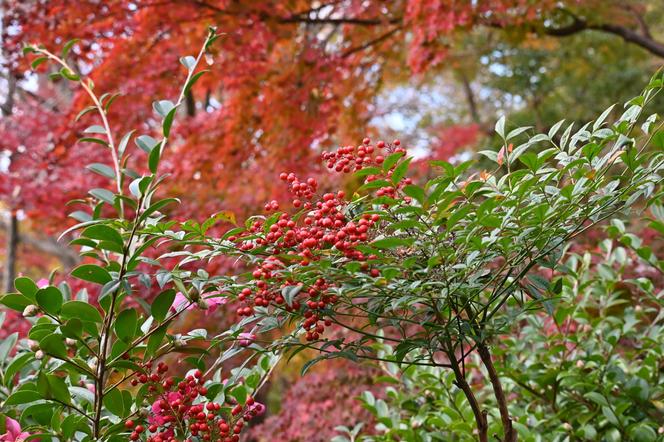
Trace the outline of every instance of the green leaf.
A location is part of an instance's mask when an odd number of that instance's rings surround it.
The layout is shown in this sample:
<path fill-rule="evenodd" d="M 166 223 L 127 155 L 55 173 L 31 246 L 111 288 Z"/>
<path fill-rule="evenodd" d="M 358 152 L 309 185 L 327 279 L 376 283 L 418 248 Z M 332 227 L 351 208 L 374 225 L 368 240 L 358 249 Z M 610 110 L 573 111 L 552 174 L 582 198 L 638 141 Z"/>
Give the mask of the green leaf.
<path fill-rule="evenodd" d="M 304 376 L 307 372 L 310 369 L 316 364 L 321 361 L 325 359 L 328 359 L 324 356 L 318 356 L 318 357 L 311 359 L 304 364 L 303 365 L 301 369 L 300 374 L 302 376 Z"/>
<path fill-rule="evenodd" d="M 60 327 L 62 332 L 65 337 L 72 338 L 76 339 L 82 335 L 83 328 L 83 324 L 79 318 L 71 318 L 64 324 Z"/>
<path fill-rule="evenodd" d="M 584 397 L 601 406 L 607 406 L 609 405 L 605 397 L 599 393 L 591 391 L 585 394 Z"/>
<path fill-rule="evenodd" d="M 532 128 L 532 126 L 527 126 L 523 127 L 519 127 L 514 129 L 515 130 L 510 131 L 506 137 L 506 140 L 510 140 L 510 139 L 514 138 Z"/>
<path fill-rule="evenodd" d="M 405 194 L 411 197 L 417 201 L 421 204 L 424 204 L 426 197 L 425 191 L 421 187 L 413 185 L 405 186 L 403 190 Z"/>
<path fill-rule="evenodd" d="M 113 242 L 123 247 L 124 242 L 121 235 L 118 231 L 111 227 L 107 225 L 101 224 L 90 226 L 84 229 L 81 234 L 82 236 L 93 239 Z"/>
<path fill-rule="evenodd" d="M 10 395 L 3 403 L 4 406 L 20 405 L 37 401 L 43 399 L 41 395 L 37 391 L 31 390 L 19 390 Z"/>
<path fill-rule="evenodd" d="M 63 304 L 61 310 L 61 317 L 65 319 L 73 318 L 77 318 L 82 321 L 86 321 L 100 323 L 102 322 L 102 317 L 98 310 L 94 307 L 86 302 L 76 300 L 74 301 L 69 301 Z"/>
<path fill-rule="evenodd" d="M 63 60 L 67 58 L 70 51 L 75 44 L 79 41 L 81 40 L 77 39 L 72 39 L 67 42 L 63 47 L 61 53 L 61 57 Z"/>
<path fill-rule="evenodd" d="M 158 100 L 160 101 L 155 101 L 153 104 L 153 109 L 162 117 L 166 117 L 168 114 L 175 106 L 171 101 L 167 100 Z"/>
<path fill-rule="evenodd" d="M 14 285 L 17 290 L 22 294 L 29 298 L 34 300 L 37 292 L 39 288 L 33 280 L 27 277 L 19 277 L 14 280 Z"/>
<path fill-rule="evenodd" d="M 94 125 L 87 127 L 83 132 L 83 133 L 88 134 L 106 134 L 106 130 L 103 126 L 99 125 Z"/>
<path fill-rule="evenodd" d="M 159 348 L 166 334 L 167 330 L 167 325 L 165 324 L 160 327 L 152 334 L 148 340 L 146 348 L 146 357 L 152 356 Z"/>
<path fill-rule="evenodd" d="M 505 139 L 505 116 L 501 116 L 497 121 L 495 125 L 495 131 L 501 138 Z"/>
<path fill-rule="evenodd" d="M 99 188 L 94 188 L 96 189 L 91 189 L 88 193 L 99 200 L 110 204 L 114 204 L 115 194 L 107 189 Z"/>
<path fill-rule="evenodd" d="M 403 179 L 406 174 L 408 170 L 409 165 L 413 158 L 408 158 L 397 165 L 394 170 L 391 179 L 394 184 L 398 183 Z"/>
<path fill-rule="evenodd" d="M 169 136 L 171 127 L 175 116 L 177 111 L 177 107 L 174 107 L 166 116 L 164 119 L 162 125 L 164 138 Z"/>
<path fill-rule="evenodd" d="M 39 57 L 32 61 L 31 66 L 31 67 L 33 70 L 37 68 L 40 65 L 48 60 L 48 58 L 46 57 Z"/>
<path fill-rule="evenodd" d="M 193 75 L 183 90 L 185 95 L 186 95 L 201 76 L 210 71 L 207 70 L 203 70 Z"/>
<path fill-rule="evenodd" d="M 653 428 L 644 423 L 637 423 L 634 427 L 630 428 L 629 433 L 630 438 L 636 442 L 648 442 L 657 440 L 657 434 Z"/>
<path fill-rule="evenodd" d="M 49 386 L 49 392 L 51 396 L 56 399 L 60 402 L 67 404 L 71 404 L 71 396 L 68 389 L 67 385 L 63 379 L 55 375 L 47 375 L 47 378 Z"/>
<path fill-rule="evenodd" d="M 16 357 L 10 362 L 5 371 L 3 375 L 5 385 L 11 385 L 14 381 L 14 376 L 29 363 L 35 360 L 34 356 L 32 352 L 28 352 Z"/>
<path fill-rule="evenodd" d="M 160 322 L 164 320 L 169 310 L 173 304 L 176 294 L 175 289 L 169 289 L 162 292 L 156 297 L 151 306 L 151 313 L 157 322 Z"/>
<path fill-rule="evenodd" d="M 484 156 L 490 159 L 491 161 L 496 162 L 498 161 L 498 152 L 490 150 L 483 150 L 478 152 L 479 154 Z"/>
<path fill-rule="evenodd" d="M 36 300 L 38 305 L 45 311 L 53 315 L 57 315 L 60 311 L 63 304 L 64 299 L 62 293 L 57 288 L 52 286 L 49 286 L 38 290 L 36 294 Z"/>
<path fill-rule="evenodd" d="M 134 140 L 137 146 L 147 153 L 150 153 L 153 149 L 159 142 L 151 136 L 147 135 L 141 135 Z"/>
<path fill-rule="evenodd" d="M 129 342 L 136 334 L 138 319 L 137 311 L 132 308 L 120 312 L 115 321 L 114 328 L 116 334 L 121 341 Z"/>
<path fill-rule="evenodd" d="M 109 272 L 101 267 L 93 264 L 83 264 L 76 268 L 71 272 L 71 276 L 75 277 L 79 279 L 87 281 L 96 283 L 102 285 L 110 282 L 112 278 Z"/>
<path fill-rule="evenodd" d="M 239 404 L 243 404 L 246 402 L 248 394 L 246 387 L 243 385 L 239 385 L 231 390 L 229 394 L 237 400 Z"/>
<path fill-rule="evenodd" d="M 123 157 L 131 137 L 135 131 L 136 130 L 131 130 L 125 134 L 121 140 L 118 145 L 118 155 L 121 159 Z"/>
<path fill-rule="evenodd" d="M 403 155 L 404 157 L 404 153 L 400 152 L 399 152 L 388 155 L 385 159 L 382 166 L 382 170 L 385 172 L 389 171 L 398 161 Z"/>
<path fill-rule="evenodd" d="M 92 220 L 92 216 L 89 214 L 85 212 L 81 211 L 75 211 L 71 213 L 68 216 L 80 222 L 87 222 Z"/>
<path fill-rule="evenodd" d="M 16 332 L 8 336 L 0 342 L 0 361 L 3 361 L 7 359 L 9 354 L 14 348 L 18 340 L 18 333 Z M 0 370 L 0 375 L 2 374 Z"/>
<path fill-rule="evenodd" d="M 366 167 L 362 169 L 361 169 L 353 174 L 354 176 L 359 178 L 368 176 L 369 175 L 378 175 L 382 173 L 382 169 L 381 169 L 377 167 Z"/>
<path fill-rule="evenodd" d="M 108 111 L 112 104 L 118 97 L 122 96 L 122 94 L 120 93 L 115 93 L 111 95 L 110 96 L 104 105 L 104 109 L 107 111 Z"/>
<path fill-rule="evenodd" d="M 176 198 L 167 198 L 162 200 L 158 201 L 143 211 L 138 219 L 139 224 L 143 222 L 148 217 L 153 213 L 170 204 L 174 203 L 178 203 L 181 201 Z"/>
<path fill-rule="evenodd" d="M 616 104 L 613 104 L 602 113 L 593 124 L 593 131 L 597 131 L 601 126 L 611 112 L 614 108 Z"/>
<path fill-rule="evenodd" d="M 40 348 L 45 352 L 50 355 L 57 357 L 61 359 L 67 359 L 67 350 L 64 343 L 62 335 L 56 334 L 50 334 L 45 337 L 39 341 Z"/>
<path fill-rule="evenodd" d="M 401 246 L 408 246 L 412 244 L 412 239 L 401 238 L 395 237 L 391 237 L 389 238 L 385 238 L 376 240 L 371 243 L 371 245 L 379 249 L 388 249 L 395 248 Z"/>
<path fill-rule="evenodd" d="M 88 142 L 97 144 L 101 145 L 105 147 L 108 147 L 108 143 L 104 140 L 99 138 L 93 137 L 83 137 L 85 138 L 81 138 L 77 141 L 82 142 Z"/>
<path fill-rule="evenodd" d="M 9 293 L 11 294 L 6 294 L 0 297 L 0 304 L 4 305 L 9 308 L 16 311 L 21 312 L 28 306 L 35 303 L 33 302 L 35 301 L 21 294 L 17 293 Z"/>
<path fill-rule="evenodd" d="M 64 68 L 61 68 L 59 72 L 61 76 L 69 80 L 74 81 L 79 81 L 80 77 L 76 74 L 67 68 L 63 67 Z"/>
<path fill-rule="evenodd" d="M 122 393 L 118 388 L 114 388 L 104 395 L 103 403 L 105 408 L 116 416 L 121 417 L 125 416 L 124 404 L 123 400 Z"/>
<path fill-rule="evenodd" d="M 148 160 L 149 170 L 153 173 L 157 173 L 158 165 L 160 160 L 161 152 L 161 143 L 160 143 L 152 149 L 149 154 Z"/>
<path fill-rule="evenodd" d="M 110 179 L 115 179 L 115 174 L 114 170 L 110 166 L 100 163 L 93 163 L 86 166 L 87 169 L 93 172 Z"/>

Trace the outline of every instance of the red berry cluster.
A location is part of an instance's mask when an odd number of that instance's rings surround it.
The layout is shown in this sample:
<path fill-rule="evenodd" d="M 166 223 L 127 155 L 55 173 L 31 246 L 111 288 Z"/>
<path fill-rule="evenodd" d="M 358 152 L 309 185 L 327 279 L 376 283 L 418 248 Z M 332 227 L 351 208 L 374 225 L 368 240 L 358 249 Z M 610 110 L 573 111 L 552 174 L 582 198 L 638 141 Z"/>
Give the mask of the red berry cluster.
<path fill-rule="evenodd" d="M 198 370 L 179 381 L 165 375 L 169 367 L 161 361 L 153 374 L 143 373 L 131 381 L 132 385 L 144 384 L 148 385 L 148 392 L 154 399 L 152 406 L 152 415 L 148 417 L 147 430 L 151 435 L 147 437 L 146 442 L 178 442 L 177 435 L 195 436 L 198 440 L 224 442 L 238 442 L 245 423 L 264 412 L 266 408 L 249 397 L 243 406 L 232 398 L 227 399 L 234 405 L 229 416 L 224 417 L 222 404 L 209 401 L 200 403 L 207 393 L 202 372 Z M 132 420 L 126 420 L 125 427 L 131 431 L 129 439 L 133 441 L 138 440 L 146 428 Z M 153 367 L 149 362 L 144 367 L 149 370 Z M 192 438 L 187 438 L 184 442 L 191 442 Z"/>
<path fill-rule="evenodd" d="M 372 155 L 376 152 L 383 152 L 386 154 L 400 154 L 405 155 L 406 151 L 401 145 L 400 140 L 394 140 L 390 145 L 383 141 L 379 141 L 373 146 L 369 138 L 364 138 L 362 145 L 356 147 L 350 146 L 343 147 L 334 152 L 323 152 L 322 157 L 327 163 L 327 167 L 336 171 L 347 173 L 361 170 L 370 166 L 381 166 L 385 160 L 384 154 Z M 405 178 L 395 185 L 384 186 L 376 190 L 375 195 L 379 197 L 383 196 L 395 198 L 398 190 L 407 185 L 412 184 L 411 178 Z M 367 176 L 364 182 L 369 182 L 385 178 L 390 179 L 398 163 L 394 163 L 386 172 Z M 409 203 L 411 198 L 407 196 L 403 199 Z"/>
<path fill-rule="evenodd" d="M 405 153 L 405 149 L 400 147 L 401 143 L 399 140 L 394 140 L 392 144 L 387 144 L 383 141 L 378 141 L 374 147 L 369 138 L 364 138 L 362 144 L 355 147 L 351 145 L 339 148 L 336 152 L 323 152 L 322 158 L 326 163 L 328 168 L 340 172 L 348 173 L 361 170 L 366 167 L 373 166 L 380 166 L 384 161 L 385 157 L 382 152 L 389 153 Z M 379 153 L 376 155 L 372 154 Z"/>
<path fill-rule="evenodd" d="M 283 293 L 296 283 L 281 275 L 281 270 L 294 260 L 304 267 L 330 250 L 336 250 L 349 260 L 362 262 L 362 269 L 374 277 L 380 276 L 378 269 L 371 269 L 367 262 L 377 257 L 358 251 L 358 246 L 370 241 L 370 230 L 381 220 L 378 214 L 363 214 L 359 220 L 350 219 L 347 214 L 348 204 L 343 191 L 318 194 L 318 182 L 313 177 L 301 181 L 295 174 L 283 172 L 279 176 L 282 181 L 286 182 L 293 197 L 292 204 L 296 209 L 304 208 L 304 213 L 280 213 L 275 221 L 268 225 L 262 220 L 256 220 L 244 234 L 230 237 L 229 240 L 237 242 L 240 249 L 246 251 L 258 248 L 265 257 L 252 273 L 253 280 L 239 293 L 238 298 L 243 304 L 236 311 L 241 316 L 251 316 L 254 312 L 254 306 L 267 307 L 273 303 L 289 311 L 302 309 L 302 300 L 293 299 L 288 306 Z M 360 146 L 341 147 L 335 152 L 324 152 L 323 157 L 328 167 L 339 172 L 348 172 L 383 164 L 385 157 L 381 154 L 406 153 L 398 139 L 389 145 L 382 141 L 372 145 L 370 139 L 365 138 Z M 331 321 L 322 319 L 321 311 L 338 300 L 331 290 L 330 282 L 320 278 L 309 287 L 303 287 L 298 291 L 307 295 L 304 326 L 307 340 L 317 340 Z M 386 186 L 375 193 L 379 196 L 394 196 L 400 187 L 411 183 L 407 178 L 393 186 Z M 390 178 L 397 164 L 379 175 L 371 175 L 366 178 L 367 182 L 381 178 Z M 264 205 L 267 212 L 280 210 L 276 200 Z M 291 259 L 281 255 L 291 255 Z"/>

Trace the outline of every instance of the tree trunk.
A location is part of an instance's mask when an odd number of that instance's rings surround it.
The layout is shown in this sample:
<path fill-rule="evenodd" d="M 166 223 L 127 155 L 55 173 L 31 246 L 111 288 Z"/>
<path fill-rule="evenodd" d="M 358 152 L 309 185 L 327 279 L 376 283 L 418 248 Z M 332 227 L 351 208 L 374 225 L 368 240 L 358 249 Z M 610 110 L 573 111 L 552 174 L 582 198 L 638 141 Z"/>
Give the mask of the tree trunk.
<path fill-rule="evenodd" d="M 465 377 L 464 373 L 462 371 L 453 348 L 451 346 L 447 349 L 446 353 L 450 362 L 450 365 L 455 375 L 456 383 L 457 387 L 460 388 L 466 397 L 472 409 L 475 419 L 479 442 L 489 442 L 488 435 L 488 427 L 487 414 L 486 410 L 482 410 L 480 405 Z"/>
<path fill-rule="evenodd" d="M 16 269 L 17 251 L 19 240 L 18 220 L 15 210 L 10 213 L 6 231 L 6 250 L 5 265 L 3 279 L 3 290 L 5 293 L 14 291 L 14 280 L 16 276 Z"/>
<path fill-rule="evenodd" d="M 506 442 L 515 442 L 519 439 L 517 433 L 513 428 L 512 423 L 507 404 L 507 400 L 505 395 L 498 375 L 493 364 L 490 352 L 487 346 L 483 343 L 478 343 L 477 349 L 481 359 L 488 372 L 493 389 L 494 395 L 497 401 L 501 417 L 502 425 L 505 433 L 503 441 Z"/>

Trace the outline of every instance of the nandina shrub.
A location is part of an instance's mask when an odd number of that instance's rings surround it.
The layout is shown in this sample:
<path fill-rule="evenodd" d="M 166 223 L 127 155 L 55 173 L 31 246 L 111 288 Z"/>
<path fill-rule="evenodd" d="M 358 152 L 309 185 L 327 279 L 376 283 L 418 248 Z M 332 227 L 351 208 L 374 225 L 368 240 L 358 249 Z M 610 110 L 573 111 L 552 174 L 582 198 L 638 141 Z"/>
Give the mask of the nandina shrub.
<path fill-rule="evenodd" d="M 90 190 L 89 209 L 72 214 L 80 223 L 68 230 L 80 235 L 73 241 L 87 261 L 70 274 L 95 286 L 98 306 L 89 303 L 83 292 L 72 293 L 68 284 L 39 286 L 26 277 L 15 280 L 17 293 L 3 295 L 0 302 L 32 319 L 28 340 L 18 343 L 13 360 L 3 367 L 5 425 L 43 440 L 238 441 L 247 423 L 265 410 L 254 398 L 280 360 L 307 349 L 317 354 L 302 370 L 322 359 L 335 358 L 390 364 L 397 376 L 409 367 L 428 367 L 445 373 L 472 416 L 472 432 L 485 442 L 491 433 L 506 441 L 517 440 L 519 428 L 529 425 L 527 413 L 511 411 L 492 353 L 497 339 L 517 319 L 542 311 L 552 313 L 551 304 L 562 291 L 560 258 L 567 243 L 605 219 L 629 215 L 632 205 L 647 203 L 660 189 L 664 158 L 657 114 L 642 119 L 644 109 L 663 86 L 662 75 L 657 73 L 642 95 L 627 103 L 625 113 L 607 124 L 611 109 L 574 132 L 574 125 L 557 124 L 546 134 L 528 136 L 529 128 L 507 129 L 503 118 L 495 126 L 503 147 L 482 153 L 495 165 L 493 171 L 472 171 L 473 163 L 432 162 L 436 176 L 420 185 L 407 175 L 411 159 L 401 142 L 365 141 L 322 154 L 325 165 L 337 173 L 352 174 L 363 183 L 351 196 L 340 190 L 321 189 L 317 180 L 285 172 L 278 177 L 293 195 L 292 206 L 283 211 L 275 200 L 265 204 L 265 212 L 215 238 L 208 231 L 218 219 L 233 220 L 224 212 L 203 222 L 169 220 L 166 210 L 178 200 L 159 197 L 159 163 L 167 148 L 174 118 L 189 88 L 204 73 L 196 67 L 217 35 L 212 30 L 198 55 L 181 58 L 188 75 L 177 101 L 159 100 L 153 106 L 161 126 L 158 136 L 136 136 L 135 145 L 146 154 L 147 168 L 132 170 L 130 160 L 131 131 L 117 142 L 106 117 L 113 95 L 96 96 L 92 82 L 79 75 L 65 62 L 70 43 L 59 57 L 40 47 L 25 48 L 36 56 L 34 65 L 49 61 L 61 67 L 54 75 L 79 83 L 94 104 L 80 115 L 94 112 L 99 123 L 86 128 L 84 141 L 101 145 L 111 156 L 111 164 L 93 163 L 87 168 L 111 181 L 110 187 Z M 176 335 L 168 330 L 174 320 L 192 308 L 209 309 L 237 303 L 238 322 L 228 330 L 209 334 L 203 328 Z M 486 388 L 494 395 L 496 413 L 487 414 L 476 394 L 478 386 L 469 382 L 469 357 L 487 374 Z M 235 258 L 249 270 L 238 275 L 211 275 L 203 269 L 210 260 Z M 175 376 L 164 358 L 173 352 L 189 354 L 190 372 Z M 140 302 L 141 291 L 160 288 L 152 303 Z M 224 365 L 246 355 L 245 359 L 230 370 Z"/>
<path fill-rule="evenodd" d="M 664 262 L 653 258 L 653 250 L 643 244 L 639 235 L 627 233 L 621 221 L 614 220 L 606 231 L 627 248 L 610 239 L 603 240 L 597 253 L 586 252 L 581 255 L 567 252 L 558 271 L 562 282 L 560 297 L 552 306 L 554 315 L 543 313 L 529 316 L 507 328 L 495 345 L 496 366 L 504 384 L 519 435 L 526 440 L 648 441 L 656 440 L 662 432 L 660 399 L 664 393 L 664 376 L 659 368 L 664 354 L 664 331 L 661 310 L 662 298 L 660 270 Z M 354 439 L 370 442 L 401 440 L 421 441 L 442 439 L 474 440 L 471 408 L 459 401 L 460 391 L 453 386 L 454 379 L 440 367 L 410 367 L 402 371 L 391 362 L 384 365 L 384 372 L 400 384 L 386 388 L 385 400 L 377 399 L 369 390 L 361 395 L 361 402 L 377 418 L 374 435 L 364 434 Z M 476 358 L 468 358 L 471 376 L 478 384 L 477 392 L 490 416 L 498 417 L 490 389 L 480 381 L 484 375 Z M 654 223 L 661 225 L 661 205 L 655 204 L 653 208 Z M 383 343 L 383 352 L 393 354 L 394 346 Z M 338 441 L 347 441 L 348 437 L 340 436 Z"/>

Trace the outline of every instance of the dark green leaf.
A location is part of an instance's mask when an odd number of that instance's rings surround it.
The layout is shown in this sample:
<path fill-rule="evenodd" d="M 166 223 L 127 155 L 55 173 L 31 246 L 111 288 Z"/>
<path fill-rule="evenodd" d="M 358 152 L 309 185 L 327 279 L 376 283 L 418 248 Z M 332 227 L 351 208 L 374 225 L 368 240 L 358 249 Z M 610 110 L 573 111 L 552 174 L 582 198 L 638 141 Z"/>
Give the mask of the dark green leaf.
<path fill-rule="evenodd" d="M 111 281 L 112 278 L 108 271 L 99 266 L 92 264 L 83 264 L 76 268 L 71 272 L 71 275 L 79 279 L 100 284 L 105 284 Z"/>
<path fill-rule="evenodd" d="M 383 171 L 386 172 L 390 170 L 398 161 L 404 154 L 400 152 L 396 153 L 394 153 L 389 155 L 385 158 L 383 163 L 382 166 Z"/>
<path fill-rule="evenodd" d="M 34 304 L 34 300 L 32 300 L 21 294 L 17 293 L 10 293 L 0 297 L 0 304 L 4 305 L 9 308 L 17 311 L 22 312 L 28 305 Z"/>
<path fill-rule="evenodd" d="M 160 159 L 161 153 L 161 143 L 160 143 L 156 146 L 150 151 L 148 160 L 149 168 L 152 173 L 156 173 Z"/>
<path fill-rule="evenodd" d="M 124 244 L 121 234 L 116 230 L 110 226 L 101 224 L 90 226 L 84 229 L 81 235 L 88 238 L 113 242 L 121 246 Z"/>
<path fill-rule="evenodd" d="M 102 319 L 101 315 L 96 308 L 85 302 L 76 300 L 74 301 L 69 301 L 63 304 L 61 310 L 61 317 L 65 319 L 74 318 L 80 319 L 82 321 L 87 321 L 101 323 Z"/>
<path fill-rule="evenodd" d="M 48 375 L 47 378 L 49 386 L 49 390 L 50 396 L 62 403 L 69 404 L 71 403 L 71 397 L 67 385 L 63 379 L 55 375 Z"/>
<path fill-rule="evenodd" d="M 4 406 L 20 405 L 37 401 L 43 399 L 41 395 L 37 391 L 31 390 L 19 390 L 10 395 L 3 403 Z"/>
<path fill-rule="evenodd" d="M 104 396 L 103 403 L 105 408 L 116 416 L 121 417 L 125 417 L 125 412 L 123 399 L 121 391 L 117 388 L 114 388 L 108 392 Z"/>
<path fill-rule="evenodd" d="M 14 280 L 14 285 L 17 290 L 28 298 L 35 300 L 34 299 L 37 292 L 39 288 L 33 280 L 29 278 L 25 277 L 19 277 Z"/>
<path fill-rule="evenodd" d="M 115 321 L 114 328 L 116 334 L 118 338 L 128 343 L 136 334 L 138 319 L 137 311 L 132 308 L 120 312 Z"/>
<path fill-rule="evenodd" d="M 63 336 L 58 334 L 50 334 L 40 340 L 39 343 L 41 349 L 48 354 L 57 357 L 61 359 L 67 359 L 67 351 L 64 343 Z"/>
<path fill-rule="evenodd" d="M 151 306 L 151 313 L 157 322 L 160 322 L 164 320 L 169 310 L 173 304 L 176 294 L 175 290 L 169 289 L 164 291 L 157 296 L 153 302 Z"/>
<path fill-rule="evenodd" d="M 62 293 L 57 288 L 52 286 L 49 286 L 38 290 L 36 294 L 36 300 L 38 305 L 45 311 L 53 315 L 57 315 L 60 311 L 63 304 L 64 299 Z"/>
<path fill-rule="evenodd" d="M 401 246 L 408 246 L 412 243 L 412 239 L 393 237 L 388 238 L 384 238 L 373 241 L 371 244 L 373 246 L 380 249 L 388 249 L 395 248 Z"/>
<path fill-rule="evenodd" d="M 172 124 L 177 111 L 177 107 L 172 108 L 169 112 L 164 119 L 162 124 L 164 137 L 168 137 L 169 136 Z"/>

